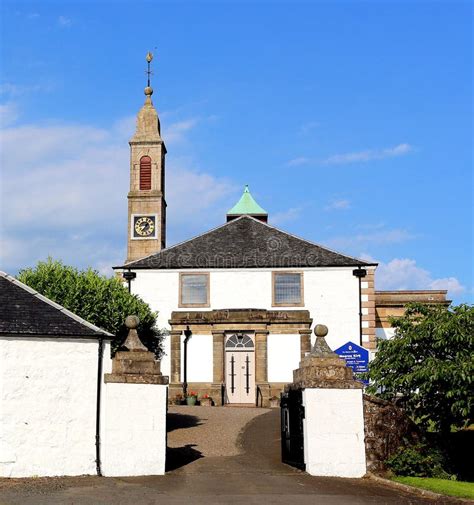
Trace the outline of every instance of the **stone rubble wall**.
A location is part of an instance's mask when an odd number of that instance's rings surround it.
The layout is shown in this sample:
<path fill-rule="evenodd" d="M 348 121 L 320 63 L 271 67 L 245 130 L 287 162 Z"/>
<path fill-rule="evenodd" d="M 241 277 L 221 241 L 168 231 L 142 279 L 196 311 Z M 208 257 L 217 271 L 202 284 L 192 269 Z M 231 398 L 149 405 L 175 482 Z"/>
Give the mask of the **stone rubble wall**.
<path fill-rule="evenodd" d="M 365 445 L 366 451 L 367 471 L 377 474 L 384 474 L 388 469 L 385 464 L 386 460 L 395 453 L 405 440 L 415 441 L 419 440 L 419 434 L 416 426 L 410 419 L 404 411 L 391 402 L 364 394 L 363 398 L 365 433 Z"/>

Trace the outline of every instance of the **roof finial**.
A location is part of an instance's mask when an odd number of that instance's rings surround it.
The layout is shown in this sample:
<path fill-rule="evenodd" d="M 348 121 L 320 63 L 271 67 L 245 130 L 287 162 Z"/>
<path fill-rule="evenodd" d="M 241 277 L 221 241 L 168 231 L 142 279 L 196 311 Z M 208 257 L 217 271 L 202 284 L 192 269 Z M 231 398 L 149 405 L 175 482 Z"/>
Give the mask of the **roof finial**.
<path fill-rule="evenodd" d="M 153 94 L 153 90 L 150 84 L 150 77 L 153 72 L 151 70 L 150 66 L 151 62 L 153 59 L 153 54 L 149 51 L 146 56 L 147 66 L 147 72 L 146 70 L 147 78 L 147 86 L 144 91 L 145 95 L 149 97 Z"/>

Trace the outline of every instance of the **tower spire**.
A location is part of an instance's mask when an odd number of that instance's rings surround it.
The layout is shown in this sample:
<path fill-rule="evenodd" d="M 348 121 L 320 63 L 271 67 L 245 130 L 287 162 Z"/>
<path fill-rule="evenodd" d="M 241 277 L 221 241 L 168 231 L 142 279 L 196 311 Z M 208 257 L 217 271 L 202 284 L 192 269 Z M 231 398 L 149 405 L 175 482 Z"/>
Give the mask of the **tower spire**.
<path fill-rule="evenodd" d="M 147 96 L 147 100 L 153 93 L 153 89 L 151 86 L 151 80 L 150 78 L 153 72 L 152 73 L 151 66 L 151 62 L 153 59 L 153 54 L 149 51 L 146 56 L 147 66 L 146 75 L 147 73 L 147 85 L 144 91 L 145 95 Z"/>

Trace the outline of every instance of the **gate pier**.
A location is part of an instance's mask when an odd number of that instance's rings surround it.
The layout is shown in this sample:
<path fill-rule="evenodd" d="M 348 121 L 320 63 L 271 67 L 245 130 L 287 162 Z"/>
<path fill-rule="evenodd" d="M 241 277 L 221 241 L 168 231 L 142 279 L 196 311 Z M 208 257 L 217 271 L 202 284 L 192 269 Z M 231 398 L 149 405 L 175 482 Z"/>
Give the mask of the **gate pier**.
<path fill-rule="evenodd" d="M 283 461 L 306 470 L 310 475 L 358 478 L 366 474 L 366 459 L 364 439 L 364 422 L 362 388 L 364 384 L 354 379 L 352 369 L 330 349 L 325 340 L 328 330 L 325 325 L 317 325 L 315 329 L 316 341 L 310 354 L 303 358 L 298 369 L 293 372 L 293 383 L 286 387 L 282 400 L 282 453 Z"/>
<path fill-rule="evenodd" d="M 155 357 L 141 342 L 136 331 L 139 321 L 137 316 L 128 316 L 125 322 L 130 331 L 123 346 L 128 350 L 117 352 L 112 361 L 112 370 L 104 375 L 104 390 L 102 406 L 102 417 L 100 429 L 102 442 L 101 447 L 103 458 L 102 470 L 104 476 L 112 477 L 146 475 L 161 475 L 165 473 L 166 448 L 166 418 L 168 377 L 161 374 L 159 361 L 155 361 Z"/>

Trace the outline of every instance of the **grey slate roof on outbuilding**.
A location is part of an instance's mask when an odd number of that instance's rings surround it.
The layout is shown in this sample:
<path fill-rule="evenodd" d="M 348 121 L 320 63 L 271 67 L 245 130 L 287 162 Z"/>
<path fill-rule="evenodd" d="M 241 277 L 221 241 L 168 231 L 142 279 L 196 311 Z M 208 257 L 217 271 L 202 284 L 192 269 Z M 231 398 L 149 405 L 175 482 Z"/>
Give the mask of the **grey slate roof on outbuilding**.
<path fill-rule="evenodd" d="M 278 229 L 249 216 L 244 215 L 206 233 L 141 259 L 116 268 L 147 269 L 193 269 L 232 268 L 269 268 L 370 266 L 375 264 L 341 254 Z"/>
<path fill-rule="evenodd" d="M 108 339 L 113 338 L 113 335 L 88 322 L 47 298 L 4 272 L 0 272 L 0 335 L 25 336 L 47 336 L 68 338 L 73 337 L 101 338 Z"/>

